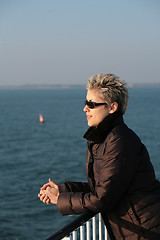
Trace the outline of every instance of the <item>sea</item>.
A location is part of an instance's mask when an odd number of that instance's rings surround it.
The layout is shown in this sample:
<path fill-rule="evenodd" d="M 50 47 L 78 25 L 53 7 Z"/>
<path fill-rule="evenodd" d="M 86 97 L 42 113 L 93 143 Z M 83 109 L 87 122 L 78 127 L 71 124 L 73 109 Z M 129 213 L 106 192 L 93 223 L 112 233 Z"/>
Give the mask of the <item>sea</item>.
<path fill-rule="evenodd" d="M 67 223 L 73 220 L 73 216 L 62 216 L 58 211 L 56 206 L 52 204 L 48 205 L 41 202 L 37 196 L 41 187 L 50 178 L 57 183 L 62 183 L 66 181 L 86 181 L 85 167 L 87 143 L 83 136 L 88 128 L 85 114 L 83 111 L 86 92 L 86 88 L 70 88 L 66 89 L 16 89 L 0 90 L 0 124 L 1 128 L 0 135 L 0 240 L 34 240 L 45 239 Z M 158 179 L 160 179 L 160 88 L 134 87 L 129 89 L 129 93 L 130 97 L 127 111 L 124 117 L 125 122 L 131 129 L 135 131 L 147 148 Z M 43 124 L 39 122 L 39 114 L 43 115 L 44 120 Z"/>

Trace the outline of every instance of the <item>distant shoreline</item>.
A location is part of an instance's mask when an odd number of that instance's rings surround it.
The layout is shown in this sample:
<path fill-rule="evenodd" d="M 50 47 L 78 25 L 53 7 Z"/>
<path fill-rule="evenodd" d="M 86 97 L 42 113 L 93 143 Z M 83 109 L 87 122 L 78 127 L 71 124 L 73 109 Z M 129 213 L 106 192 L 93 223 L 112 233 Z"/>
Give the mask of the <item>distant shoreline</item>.
<path fill-rule="evenodd" d="M 11 85 L 13 86 L 9 85 L 7 86 L 3 85 L 5 86 L 0 85 L 0 89 L 18 89 L 16 90 L 21 89 L 65 89 L 80 88 L 85 88 L 85 85 L 78 85 L 72 84 L 68 85 L 62 84 L 48 85 L 50 84 L 46 85 L 48 84 L 44 85 L 46 84 L 39 85 L 34 84 L 32 85 L 19 85 L 15 86 Z"/>
<path fill-rule="evenodd" d="M 21 89 L 19 90 L 26 89 L 71 89 L 80 88 L 78 89 L 86 88 L 86 86 L 82 84 L 67 84 L 69 85 L 61 84 L 52 84 L 54 85 L 48 84 L 44 84 L 40 85 L 36 84 L 28 84 L 26 85 L 15 85 L 17 86 L 11 85 L 6 86 L 4 85 L 0 85 L 0 89 L 3 90 L 11 89 L 16 90 Z M 138 83 L 128 84 L 129 89 L 130 88 L 139 87 L 139 88 L 144 87 L 160 87 L 160 82 L 156 83 Z"/>

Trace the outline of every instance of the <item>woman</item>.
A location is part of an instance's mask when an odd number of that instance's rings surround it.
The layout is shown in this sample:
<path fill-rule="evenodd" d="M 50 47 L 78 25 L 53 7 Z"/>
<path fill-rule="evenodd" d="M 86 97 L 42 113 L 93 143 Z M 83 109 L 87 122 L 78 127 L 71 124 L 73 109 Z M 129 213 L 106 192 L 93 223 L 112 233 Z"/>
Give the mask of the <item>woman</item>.
<path fill-rule="evenodd" d="M 149 239 L 156 240 L 160 239 L 160 183 L 156 180 L 154 170 L 152 165 L 146 148 L 135 133 L 127 127 L 123 120 L 123 115 L 126 111 L 128 100 L 128 93 L 125 82 L 121 80 L 116 76 L 112 74 L 99 74 L 88 79 L 86 100 L 84 110 L 87 117 L 89 128 L 83 137 L 88 140 L 88 147 L 86 168 L 88 183 L 80 183 L 68 182 L 63 184 L 57 185 L 50 179 L 48 183 L 43 186 L 39 194 L 40 200 L 47 203 L 57 204 L 58 209 L 62 215 L 80 214 L 89 210 L 97 213 L 101 211 L 104 222 L 108 228 L 111 239 Z"/>

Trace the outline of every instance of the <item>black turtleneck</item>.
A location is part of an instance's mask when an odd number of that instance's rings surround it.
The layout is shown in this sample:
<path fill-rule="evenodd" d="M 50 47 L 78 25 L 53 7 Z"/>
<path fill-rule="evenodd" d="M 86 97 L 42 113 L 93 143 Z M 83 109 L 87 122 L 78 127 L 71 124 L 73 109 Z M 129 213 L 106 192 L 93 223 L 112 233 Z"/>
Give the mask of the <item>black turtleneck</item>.
<path fill-rule="evenodd" d="M 117 125 L 123 123 L 123 117 L 120 112 L 117 111 L 112 114 L 110 114 L 103 119 L 98 125 L 97 127 L 90 127 L 84 135 L 83 137 L 89 141 L 91 141 L 95 143 L 102 143 L 105 139 L 110 131 Z"/>

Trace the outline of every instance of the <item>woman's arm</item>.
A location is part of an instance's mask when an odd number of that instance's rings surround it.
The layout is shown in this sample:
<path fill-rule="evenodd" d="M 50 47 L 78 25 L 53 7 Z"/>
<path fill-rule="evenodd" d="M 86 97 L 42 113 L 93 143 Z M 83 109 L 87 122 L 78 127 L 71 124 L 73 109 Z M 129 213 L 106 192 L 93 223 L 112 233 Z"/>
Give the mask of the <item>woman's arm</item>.
<path fill-rule="evenodd" d="M 62 184 L 57 185 L 57 184 L 50 179 L 49 178 L 49 182 L 43 185 L 41 189 L 40 190 L 40 194 L 39 192 L 38 196 L 42 202 L 49 204 L 50 203 L 57 204 L 57 200 L 60 193 L 65 192 L 90 192 L 90 188 L 88 183 L 76 182 L 70 182 Z"/>
<path fill-rule="evenodd" d="M 107 143 L 107 148 L 102 160 L 102 165 L 99 171 L 98 179 L 95 179 L 95 191 L 86 193 L 84 192 L 63 192 L 59 195 L 57 205 L 58 210 L 60 211 L 62 215 L 80 214 L 88 210 L 96 212 L 105 211 L 109 211 L 120 199 L 125 193 L 131 183 L 137 169 L 137 165 L 140 160 L 138 156 L 141 147 L 141 143 L 134 137 L 128 136 L 115 136 L 113 133 L 112 135 Z"/>
<path fill-rule="evenodd" d="M 86 182 L 87 183 L 81 182 L 65 182 L 67 183 L 59 184 L 58 187 L 59 187 L 59 191 L 60 193 L 65 192 L 84 192 L 86 193 L 91 191 L 90 188 L 89 184 Z"/>

